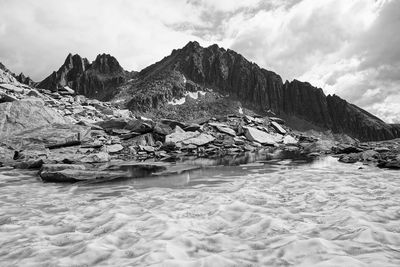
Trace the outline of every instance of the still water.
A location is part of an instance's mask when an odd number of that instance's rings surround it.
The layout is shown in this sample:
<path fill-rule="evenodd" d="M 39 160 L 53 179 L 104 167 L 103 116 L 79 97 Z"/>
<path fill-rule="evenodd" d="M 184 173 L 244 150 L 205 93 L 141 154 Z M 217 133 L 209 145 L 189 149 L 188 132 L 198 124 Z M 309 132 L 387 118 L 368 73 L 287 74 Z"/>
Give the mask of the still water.
<path fill-rule="evenodd" d="M 400 172 L 385 170 L 354 164 L 349 165 L 338 163 L 336 159 L 328 157 L 311 163 L 286 160 L 254 163 L 235 166 L 213 166 L 173 176 L 130 180 L 93 184 L 44 184 L 37 180 L 34 173 L 9 170 L 0 170 L 0 266 L 400 266 Z"/>

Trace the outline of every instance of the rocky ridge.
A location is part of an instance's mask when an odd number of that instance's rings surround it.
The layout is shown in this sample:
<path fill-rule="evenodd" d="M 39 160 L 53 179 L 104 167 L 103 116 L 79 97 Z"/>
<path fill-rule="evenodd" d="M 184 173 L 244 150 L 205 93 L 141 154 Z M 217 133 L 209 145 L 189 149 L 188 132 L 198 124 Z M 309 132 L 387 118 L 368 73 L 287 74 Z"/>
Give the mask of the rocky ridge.
<path fill-rule="evenodd" d="M 0 83 L 8 83 L 17 84 L 17 82 L 23 84 L 33 87 L 37 84 L 37 83 L 32 80 L 28 75 L 28 77 L 21 73 L 18 75 L 17 75 L 9 70 L 0 62 Z"/>
<path fill-rule="evenodd" d="M 37 84 L 37 87 L 50 90 L 56 92 L 67 87 L 73 90 L 78 94 L 81 94 L 91 98 L 102 100 L 110 100 L 117 91 L 117 88 L 130 78 L 135 73 L 130 73 L 124 70 L 123 69 L 115 58 L 108 54 L 101 54 L 97 56 L 95 60 L 91 63 L 86 59 L 76 54 L 75 55 L 69 54 L 64 63 L 59 69 Z"/>
<path fill-rule="evenodd" d="M 135 79 L 121 86 L 120 93 L 115 97 L 122 100 L 127 99 L 127 106 L 133 111 L 142 111 L 147 112 L 164 108 L 170 99 L 181 98 L 186 92 L 207 91 L 214 91 L 240 101 L 244 107 L 250 108 L 261 114 L 273 114 L 286 118 L 288 122 L 297 121 L 292 126 L 299 128 L 309 127 L 320 129 L 330 129 L 337 133 L 345 133 L 361 140 L 381 140 L 392 139 L 399 136 L 398 131 L 378 118 L 336 96 L 325 95 L 321 89 L 317 88 L 306 82 L 294 81 L 284 83 L 278 74 L 261 68 L 234 51 L 221 48 L 216 45 L 204 48 L 196 42 L 189 42 L 183 49 L 173 50 L 171 54 L 160 61 L 142 70 Z M 298 125 L 303 119 L 306 123 L 302 127 Z"/>

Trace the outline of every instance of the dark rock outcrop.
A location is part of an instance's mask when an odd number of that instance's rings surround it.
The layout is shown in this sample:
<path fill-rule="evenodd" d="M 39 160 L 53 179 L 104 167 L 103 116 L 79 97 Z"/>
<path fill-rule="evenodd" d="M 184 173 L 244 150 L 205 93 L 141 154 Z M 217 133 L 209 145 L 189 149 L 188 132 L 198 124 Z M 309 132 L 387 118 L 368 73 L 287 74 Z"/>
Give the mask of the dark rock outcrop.
<path fill-rule="evenodd" d="M 76 93 L 101 100 L 109 100 L 116 92 L 116 88 L 125 82 L 131 74 L 123 69 L 115 58 L 107 54 L 98 55 L 95 60 L 91 63 L 86 59 L 76 54 L 76 55 L 69 54 L 64 63 L 57 72 L 54 72 L 44 80 L 38 84 L 39 88 L 49 89 L 53 91 L 57 91 L 61 88 L 67 86 L 75 91 Z"/>
<path fill-rule="evenodd" d="M 37 83 L 32 80 L 29 76 L 25 76 L 23 73 L 19 73 L 21 74 L 15 76 L 16 80 L 21 83 L 24 84 L 25 84 L 31 87 L 35 87 Z"/>
<path fill-rule="evenodd" d="M 86 58 L 82 58 L 78 55 L 69 54 L 66 59 L 64 63 L 57 72 L 55 71 L 49 76 L 38 84 L 38 88 L 50 89 L 48 90 L 56 91 L 60 88 L 68 86 L 74 89 L 79 88 L 80 84 L 80 80 L 83 74 L 89 66 L 89 62 Z"/>
<path fill-rule="evenodd" d="M 393 139 L 397 137 L 393 127 L 366 111 L 346 101 L 335 95 L 328 95 L 326 99 L 330 116 L 332 120 L 332 130 L 335 132 L 344 132 L 361 140 L 382 140 Z"/>
<path fill-rule="evenodd" d="M 272 112 L 284 118 L 294 118 L 291 120 L 304 120 L 309 125 L 318 127 L 318 129 L 330 129 L 337 133 L 345 133 L 362 140 L 379 140 L 390 139 L 400 136 L 399 130 L 385 123 L 381 120 L 358 107 L 347 102 L 337 96 L 326 96 L 322 90 L 306 82 L 295 81 L 283 83 L 281 77 L 275 73 L 261 68 L 257 65 L 247 60 L 241 55 L 231 50 L 226 50 L 215 45 L 205 48 L 201 47 L 197 42 L 190 42 L 181 49 L 172 51 L 171 55 L 152 65 L 142 70 L 134 81 L 124 86 L 125 94 L 132 97 L 127 106 L 132 110 L 147 111 L 161 107 L 171 99 L 182 97 L 184 92 L 211 89 L 240 100 L 243 105 L 259 112 Z"/>

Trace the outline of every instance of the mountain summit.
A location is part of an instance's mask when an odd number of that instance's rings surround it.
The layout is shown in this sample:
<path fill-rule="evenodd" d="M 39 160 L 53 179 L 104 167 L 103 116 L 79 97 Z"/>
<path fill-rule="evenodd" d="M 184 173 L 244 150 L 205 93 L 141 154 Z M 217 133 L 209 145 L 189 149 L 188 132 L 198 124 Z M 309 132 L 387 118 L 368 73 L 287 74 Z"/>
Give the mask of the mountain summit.
<path fill-rule="evenodd" d="M 124 71 L 116 59 L 112 56 L 108 54 L 102 54 L 97 56 L 95 60 L 91 63 L 86 59 L 77 54 L 73 55 L 69 54 L 64 63 L 59 69 L 60 70 L 54 72 L 41 82 L 38 85 L 38 87 L 55 91 L 63 87 L 68 86 L 77 92 L 77 93 L 102 100 L 109 100 L 115 93 L 117 87 L 124 83 L 129 74 L 128 72 Z"/>
<path fill-rule="evenodd" d="M 173 50 L 171 54 L 160 61 L 142 70 L 134 81 L 125 87 L 125 96 L 129 96 L 128 107 L 133 110 L 146 110 L 158 108 L 175 97 L 180 97 L 183 92 L 210 89 L 240 100 L 243 106 L 261 113 L 272 112 L 281 117 L 285 118 L 291 126 L 303 130 L 311 128 L 318 129 L 329 129 L 337 133 L 345 133 L 361 140 L 376 140 L 391 139 L 399 136 L 398 130 L 357 106 L 349 103 L 337 96 L 325 95 L 322 89 L 314 87 L 309 83 L 296 80 L 284 83 L 279 75 L 271 71 L 261 68 L 256 64 L 249 61 L 241 55 L 232 50 L 221 48 L 216 45 L 205 47 L 200 46 L 198 42 L 190 42 L 181 49 Z"/>

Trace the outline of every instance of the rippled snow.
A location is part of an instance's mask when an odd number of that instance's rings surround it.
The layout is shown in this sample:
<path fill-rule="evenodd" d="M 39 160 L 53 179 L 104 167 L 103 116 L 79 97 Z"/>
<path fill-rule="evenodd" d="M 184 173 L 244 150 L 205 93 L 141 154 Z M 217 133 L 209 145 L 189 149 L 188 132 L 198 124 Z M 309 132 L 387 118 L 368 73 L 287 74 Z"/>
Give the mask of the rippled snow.
<path fill-rule="evenodd" d="M 28 172 L 0 170 L 0 266 L 248 266 L 400 266 L 400 173 L 366 166 L 360 170 L 358 165 L 337 164 L 336 159 L 328 158 L 310 164 L 294 164 L 290 160 L 271 164 L 256 163 L 233 167 L 212 167 L 185 174 L 165 178 L 139 179 L 114 183 L 90 185 L 62 185 L 41 183 Z"/>

